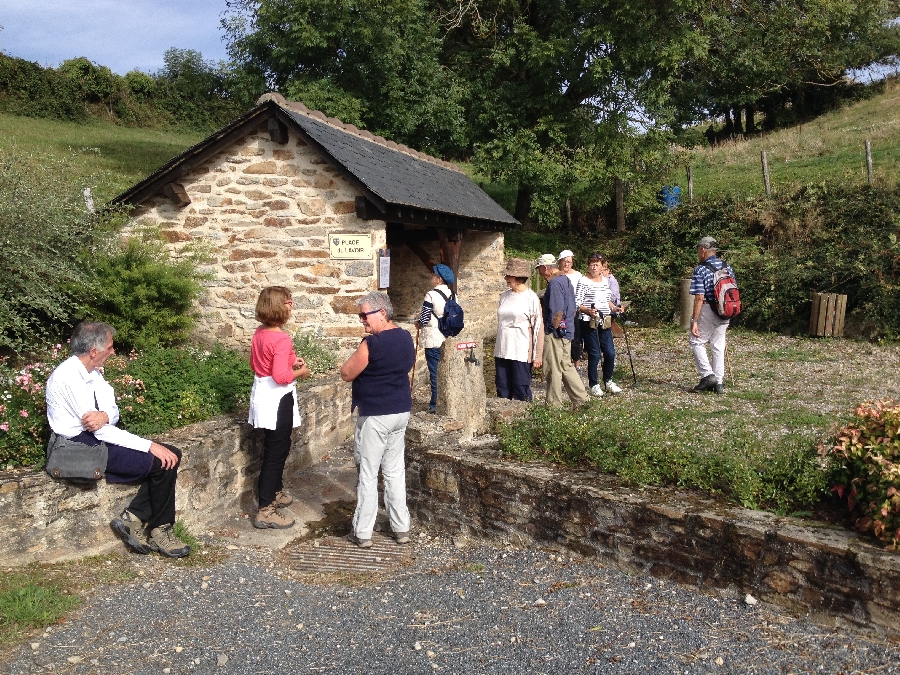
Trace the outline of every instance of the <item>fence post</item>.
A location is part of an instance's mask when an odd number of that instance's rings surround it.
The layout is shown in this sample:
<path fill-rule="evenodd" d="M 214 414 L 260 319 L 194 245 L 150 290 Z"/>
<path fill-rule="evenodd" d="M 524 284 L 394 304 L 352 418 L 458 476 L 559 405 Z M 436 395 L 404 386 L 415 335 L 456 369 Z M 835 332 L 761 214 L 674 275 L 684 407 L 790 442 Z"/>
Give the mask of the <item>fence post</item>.
<path fill-rule="evenodd" d="M 874 175 L 871 151 L 871 144 L 870 140 L 866 140 L 865 145 L 866 163 L 867 167 L 868 181 L 869 185 L 874 185 Z"/>
<path fill-rule="evenodd" d="M 767 161 L 767 156 L 766 151 L 761 151 L 761 161 L 762 165 L 766 196 L 771 198 L 771 189 L 769 169 Z"/>
<path fill-rule="evenodd" d="M 687 166 L 687 170 L 688 196 L 689 202 L 692 202 L 693 198 L 693 179 L 692 166 Z"/>

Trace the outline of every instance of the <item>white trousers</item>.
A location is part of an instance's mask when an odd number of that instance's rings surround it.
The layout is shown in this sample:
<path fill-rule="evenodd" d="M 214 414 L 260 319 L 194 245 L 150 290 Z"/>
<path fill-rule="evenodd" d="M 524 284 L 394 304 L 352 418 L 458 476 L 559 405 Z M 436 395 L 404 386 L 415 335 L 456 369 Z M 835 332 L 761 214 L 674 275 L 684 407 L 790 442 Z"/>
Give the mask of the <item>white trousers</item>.
<path fill-rule="evenodd" d="M 371 539 L 378 509 L 378 475 L 380 467 L 384 482 L 384 501 L 392 532 L 408 532 L 410 528 L 410 517 L 406 502 L 405 467 L 404 455 L 405 445 L 405 432 L 410 416 L 409 412 L 399 414 L 358 417 L 354 437 L 354 461 L 358 470 L 357 503 L 352 523 L 353 534 L 360 539 Z"/>
<path fill-rule="evenodd" d="M 701 379 L 714 373 L 719 384 L 724 383 L 726 332 L 729 325 L 729 320 L 720 318 L 705 301 L 697 322 L 699 338 L 689 332 L 689 342 L 694 358 L 697 371 Z M 712 366 L 709 360 L 706 348 L 708 342 L 712 355 Z"/>

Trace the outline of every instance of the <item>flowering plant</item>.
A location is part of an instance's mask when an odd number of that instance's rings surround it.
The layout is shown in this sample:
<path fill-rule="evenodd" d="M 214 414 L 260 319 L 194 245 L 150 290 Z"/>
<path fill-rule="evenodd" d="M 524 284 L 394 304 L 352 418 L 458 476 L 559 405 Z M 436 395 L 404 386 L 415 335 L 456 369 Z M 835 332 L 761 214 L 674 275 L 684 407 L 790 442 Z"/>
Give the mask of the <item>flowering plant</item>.
<path fill-rule="evenodd" d="M 865 403 L 857 407 L 854 420 L 840 429 L 832 446 L 820 446 L 819 453 L 830 459 L 832 464 L 832 490 L 842 501 L 846 499 L 847 507 L 856 518 L 856 527 L 863 532 L 871 532 L 887 549 L 900 550 L 900 402 L 888 400 Z"/>

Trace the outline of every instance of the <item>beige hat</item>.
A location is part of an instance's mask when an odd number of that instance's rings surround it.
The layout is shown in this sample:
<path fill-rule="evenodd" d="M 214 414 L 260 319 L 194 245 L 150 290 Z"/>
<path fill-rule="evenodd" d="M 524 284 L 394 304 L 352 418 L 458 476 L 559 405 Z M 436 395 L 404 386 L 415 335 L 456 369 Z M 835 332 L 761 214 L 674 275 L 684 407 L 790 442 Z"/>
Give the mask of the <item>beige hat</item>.
<path fill-rule="evenodd" d="M 534 265 L 535 267 L 551 265 L 556 265 L 558 261 L 556 257 L 552 254 L 543 254 L 535 261 Z"/>
<path fill-rule="evenodd" d="M 530 278 L 531 272 L 531 266 L 529 262 L 525 260 L 517 258 L 508 258 L 506 268 L 503 272 L 504 276 L 510 276 L 520 278 Z"/>

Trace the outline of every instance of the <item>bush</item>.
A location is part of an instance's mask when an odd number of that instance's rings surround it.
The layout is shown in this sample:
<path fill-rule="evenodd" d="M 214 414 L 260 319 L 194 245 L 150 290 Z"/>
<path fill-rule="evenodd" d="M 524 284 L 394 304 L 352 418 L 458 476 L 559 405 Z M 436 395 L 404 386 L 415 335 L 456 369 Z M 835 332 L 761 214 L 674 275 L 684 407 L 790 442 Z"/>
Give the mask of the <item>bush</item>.
<path fill-rule="evenodd" d="M 126 357 L 118 356 L 108 359 L 105 369 L 105 377 L 116 390 L 121 419 L 120 426 L 140 435 L 149 436 L 235 410 L 248 403 L 253 377 L 248 360 L 240 354 L 217 345 L 211 349 L 189 347 L 181 349 L 156 347 Z"/>
<path fill-rule="evenodd" d="M 11 152 L 0 158 L 0 257 L 3 261 L 3 273 L 0 277 L 0 346 L 20 351 L 28 346 L 57 340 L 62 328 L 70 326 L 82 310 L 86 292 L 93 284 L 90 261 L 104 253 L 103 234 L 105 224 L 101 217 L 89 213 L 85 208 L 80 187 L 69 182 L 68 175 L 78 173 L 71 167 L 71 160 L 60 160 L 49 156 L 37 157 Z"/>
<path fill-rule="evenodd" d="M 134 352 L 127 357 L 113 356 L 107 361 L 104 375 L 116 391 L 120 415 L 119 426 L 140 435 L 149 436 L 235 410 L 247 404 L 252 383 L 252 372 L 246 357 L 217 345 L 213 349 L 189 348 L 155 348 L 140 354 Z M 41 359 L 31 360 L 22 368 L 13 367 L 5 358 L 0 361 L 0 469 L 9 466 L 43 466 L 49 429 L 46 416 L 45 390 L 46 382 L 55 367 L 69 355 L 59 345 L 47 350 Z"/>
<path fill-rule="evenodd" d="M 821 469 L 813 440 L 801 434 L 787 434 L 764 444 L 755 435 L 752 420 L 728 418 L 727 432 L 714 438 L 703 413 L 647 407 L 637 410 L 623 407 L 624 403 L 605 402 L 585 412 L 574 412 L 542 405 L 531 405 L 523 420 L 500 428 L 502 453 L 524 459 L 540 459 L 572 465 L 587 464 L 602 472 L 616 475 L 635 484 L 693 488 L 720 495 L 747 508 L 767 508 L 779 513 L 788 513 L 807 508 L 818 501 L 826 490 L 826 475 Z"/>
<path fill-rule="evenodd" d="M 116 341 L 121 348 L 142 350 L 158 346 L 170 346 L 187 342 L 194 325 L 194 305 L 202 289 L 201 282 L 207 277 L 199 271 L 198 265 L 206 257 L 197 249 L 182 249 L 183 257 L 176 259 L 170 257 L 157 231 L 148 228 L 140 231 L 123 241 L 110 255 L 102 257 L 96 261 L 96 294 L 88 304 L 87 315 L 93 320 L 109 323 L 117 329 Z"/>
<path fill-rule="evenodd" d="M 855 411 L 856 419 L 841 428 L 832 444 L 820 446 L 820 454 L 829 459 L 832 467 L 831 479 L 832 489 L 841 500 L 845 499 L 848 510 L 856 520 L 856 527 L 863 532 L 871 532 L 888 550 L 900 550 L 900 403 L 891 400 L 861 404 Z"/>

